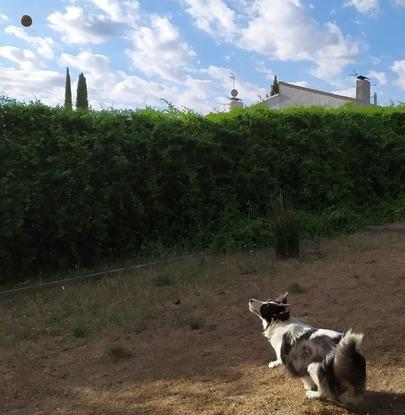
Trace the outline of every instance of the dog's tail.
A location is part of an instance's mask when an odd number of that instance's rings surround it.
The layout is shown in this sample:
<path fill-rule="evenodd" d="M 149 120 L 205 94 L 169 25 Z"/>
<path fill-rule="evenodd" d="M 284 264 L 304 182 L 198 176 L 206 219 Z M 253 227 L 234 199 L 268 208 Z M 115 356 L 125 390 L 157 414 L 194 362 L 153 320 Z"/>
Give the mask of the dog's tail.
<path fill-rule="evenodd" d="M 338 399 L 344 403 L 357 403 L 361 400 L 366 381 L 366 365 L 364 357 L 358 350 L 363 338 L 363 334 L 355 334 L 350 328 L 344 335 L 337 346 L 333 366 L 334 372 L 337 379 L 345 391 Z"/>

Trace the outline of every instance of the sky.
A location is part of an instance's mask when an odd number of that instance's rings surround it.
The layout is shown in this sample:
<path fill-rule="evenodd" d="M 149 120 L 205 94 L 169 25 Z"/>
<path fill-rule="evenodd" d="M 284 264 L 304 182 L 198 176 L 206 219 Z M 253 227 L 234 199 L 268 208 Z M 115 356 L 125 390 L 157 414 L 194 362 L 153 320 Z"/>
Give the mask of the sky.
<path fill-rule="evenodd" d="M 355 73 L 370 77 L 372 93 L 377 92 L 379 103 L 385 105 L 405 102 L 405 0 L 39 0 L 33 1 L 13 0 L 0 2 L 0 94 L 23 100 L 39 100 L 50 105 L 63 105 L 66 66 L 70 69 L 74 101 L 78 76 L 82 71 L 86 77 L 90 103 L 93 109 L 163 107 L 169 102 L 179 108 L 187 108 L 200 113 L 227 110 L 234 77 L 237 90 L 245 105 L 257 102 L 269 93 L 274 76 L 283 81 L 348 96 L 355 96 Z M 21 26 L 20 17 L 26 14 L 32 16 L 33 24 L 28 28 Z"/>

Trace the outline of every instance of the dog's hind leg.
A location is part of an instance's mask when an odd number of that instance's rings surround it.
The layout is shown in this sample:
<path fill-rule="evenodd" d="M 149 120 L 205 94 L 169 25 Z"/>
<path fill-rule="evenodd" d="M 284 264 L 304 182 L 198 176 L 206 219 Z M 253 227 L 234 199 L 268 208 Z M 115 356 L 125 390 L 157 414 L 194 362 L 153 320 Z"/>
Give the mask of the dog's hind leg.
<path fill-rule="evenodd" d="M 338 397 L 338 401 L 345 405 L 349 405 L 349 404 L 353 405 L 357 405 L 362 401 L 363 397 L 362 391 L 357 393 L 355 391 L 351 390 L 347 390 L 342 394 Z"/>
<path fill-rule="evenodd" d="M 318 373 L 321 366 L 321 364 L 319 363 L 312 363 L 308 365 L 307 370 L 309 374 L 310 377 L 316 386 L 317 387 L 317 391 L 311 390 L 307 390 L 306 395 L 308 398 L 312 399 L 316 399 L 320 398 L 323 394 L 322 392 Z"/>

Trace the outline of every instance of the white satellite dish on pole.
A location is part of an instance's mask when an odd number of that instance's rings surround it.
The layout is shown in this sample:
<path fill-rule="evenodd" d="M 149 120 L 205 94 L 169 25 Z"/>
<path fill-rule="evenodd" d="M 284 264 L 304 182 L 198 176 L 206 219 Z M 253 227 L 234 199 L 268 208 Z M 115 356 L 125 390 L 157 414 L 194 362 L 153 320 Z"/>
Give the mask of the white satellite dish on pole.
<path fill-rule="evenodd" d="M 232 79 L 233 83 L 233 88 L 231 91 L 231 98 L 229 98 L 230 100 L 230 109 L 241 108 L 243 108 L 243 104 L 240 98 L 237 98 L 238 94 L 238 90 L 235 87 L 235 78 L 234 74 L 231 74 L 230 78 Z"/>

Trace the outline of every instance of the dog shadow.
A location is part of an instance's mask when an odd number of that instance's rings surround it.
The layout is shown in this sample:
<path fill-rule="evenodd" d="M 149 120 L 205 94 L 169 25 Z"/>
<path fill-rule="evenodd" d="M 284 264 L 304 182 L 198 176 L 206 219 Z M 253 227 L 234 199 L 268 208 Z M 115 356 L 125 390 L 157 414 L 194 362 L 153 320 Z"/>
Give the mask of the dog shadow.
<path fill-rule="evenodd" d="M 356 406 L 343 406 L 350 411 L 354 414 L 363 415 L 405 415 L 405 394 L 386 392 L 365 391 L 364 398 L 362 402 Z"/>

